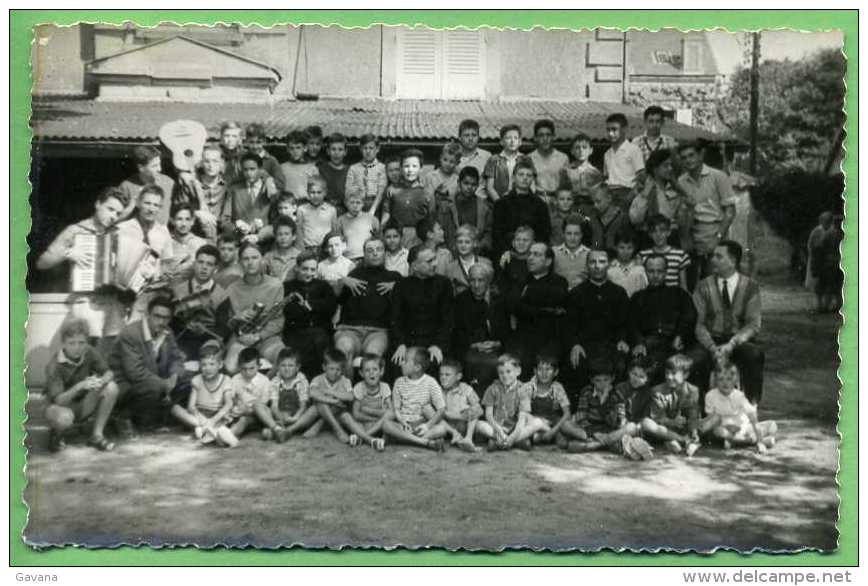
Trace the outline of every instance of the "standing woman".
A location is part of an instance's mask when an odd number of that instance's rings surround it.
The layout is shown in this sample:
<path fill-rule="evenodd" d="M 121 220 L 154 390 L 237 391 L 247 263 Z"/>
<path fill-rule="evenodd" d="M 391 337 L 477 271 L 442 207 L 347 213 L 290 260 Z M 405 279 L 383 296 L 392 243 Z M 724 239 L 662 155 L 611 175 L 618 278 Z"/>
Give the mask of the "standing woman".
<path fill-rule="evenodd" d="M 630 223 L 637 229 L 640 237 L 639 249 L 651 247 L 647 220 L 660 213 L 670 219 L 674 227 L 668 244 L 688 251 L 692 249 L 690 234 L 692 221 L 691 206 L 687 204 L 687 195 L 675 179 L 672 162 L 673 152 L 667 149 L 652 151 L 646 163 L 646 175 L 650 180 L 646 181 L 644 188 L 633 201 L 629 210 Z"/>
<path fill-rule="evenodd" d="M 246 241 L 240 248 L 239 256 L 243 277 L 229 284 L 226 293 L 227 297 L 218 310 L 217 322 L 228 324 L 231 334 L 226 353 L 225 366 L 228 373 L 233 374 L 238 370 L 238 356 L 245 347 L 256 347 L 262 356 L 273 364 L 282 346 L 280 335 L 283 328 L 283 314 L 268 315 L 269 319 L 264 318 L 274 306 L 284 298 L 283 286 L 280 280 L 265 274 L 264 269 L 263 255 L 258 245 Z"/>
<path fill-rule="evenodd" d="M 301 370 L 310 378 L 319 373 L 324 351 L 329 347 L 331 339 L 332 318 L 337 308 L 337 298 L 332 287 L 327 281 L 317 278 L 318 259 L 315 251 L 304 251 L 296 258 L 296 279 L 284 283 L 284 294 L 287 298 L 287 302 L 283 310 L 282 329 L 283 344 L 297 351 L 301 357 Z"/>

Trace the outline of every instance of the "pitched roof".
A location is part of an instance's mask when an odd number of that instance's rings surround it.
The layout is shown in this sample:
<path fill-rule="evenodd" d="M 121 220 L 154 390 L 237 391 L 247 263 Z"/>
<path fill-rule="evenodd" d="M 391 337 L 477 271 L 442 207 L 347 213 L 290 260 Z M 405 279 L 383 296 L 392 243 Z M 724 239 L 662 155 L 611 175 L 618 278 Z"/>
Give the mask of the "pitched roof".
<path fill-rule="evenodd" d="M 210 78 L 214 77 L 247 79 L 254 78 L 268 78 L 278 83 L 282 77 L 279 71 L 267 64 L 207 43 L 182 35 L 176 35 L 95 59 L 87 64 L 90 74 L 103 75 L 144 76 L 160 78 Z"/>
<path fill-rule="evenodd" d="M 551 118 L 557 126 L 556 139 L 568 140 L 581 131 L 596 140 L 605 141 L 605 119 L 611 113 L 622 112 L 627 115 L 633 135 L 642 131 L 642 109 L 615 103 L 532 101 L 505 102 L 421 100 L 327 99 L 315 101 L 279 101 L 268 104 L 239 103 L 205 104 L 178 102 L 115 102 L 92 100 L 34 98 L 31 125 L 36 139 L 47 141 L 100 141 L 155 142 L 159 128 L 166 122 L 179 119 L 190 119 L 200 121 L 216 139 L 222 121 L 235 120 L 243 125 L 253 122 L 262 122 L 270 139 L 282 140 L 290 131 L 317 124 L 327 133 L 340 132 L 352 140 L 370 132 L 384 140 L 445 140 L 455 137 L 460 120 L 471 117 L 480 123 L 480 138 L 485 141 L 498 140 L 500 126 L 510 123 L 520 124 L 524 135 L 531 136 L 534 122 L 541 118 Z M 665 131 L 680 140 L 704 139 L 716 142 L 734 140 L 730 137 L 669 121 Z"/>

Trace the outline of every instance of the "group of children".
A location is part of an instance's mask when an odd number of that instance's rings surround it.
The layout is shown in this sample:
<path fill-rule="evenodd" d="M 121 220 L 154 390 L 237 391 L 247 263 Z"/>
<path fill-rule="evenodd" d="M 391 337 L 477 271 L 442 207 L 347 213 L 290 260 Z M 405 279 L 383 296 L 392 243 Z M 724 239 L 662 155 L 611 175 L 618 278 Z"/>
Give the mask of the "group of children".
<path fill-rule="evenodd" d="M 575 410 L 558 378 L 558 360 L 551 356 L 539 355 L 532 377 L 522 383 L 520 359 L 507 353 L 498 359 L 497 378 L 484 392 L 481 401 L 474 387 L 464 382 L 462 362 L 448 358 L 439 365 L 438 380 L 427 374 L 431 363 L 426 348 L 410 348 L 400 365 L 402 371 L 391 389 L 383 379 L 385 363 L 381 356 L 363 356 L 356 385 L 346 376 L 346 355 L 332 348 L 324 353 L 321 373 L 309 381 L 301 371 L 298 351 L 285 347 L 278 356 L 275 376 L 270 380 L 260 372 L 260 356 L 254 347 L 241 351 L 239 372 L 232 377 L 222 373 L 222 349 L 217 342 L 205 344 L 200 355 L 200 373 L 194 377 L 187 404 L 175 403 L 170 412 L 191 429 L 200 441 L 234 447 L 248 430 L 259 428 L 262 438 L 282 443 L 296 436 L 313 437 L 325 428 L 350 447 L 366 444 L 381 452 L 389 441 L 442 451 L 448 443 L 468 452 L 481 451 L 480 442 L 489 450 L 530 449 L 535 445 L 552 444 L 573 453 L 606 450 L 632 455 L 630 444 L 637 438 L 664 445 L 672 452 L 693 456 L 703 439 L 716 440 L 726 447 L 753 445 L 762 454 L 775 443 L 776 425 L 773 421 L 758 422 L 756 409 L 738 388 L 738 370 L 732 363 L 719 364 L 714 373 L 715 386 L 704 396 L 704 418 L 698 389 L 687 381 L 692 361 L 679 353 L 667 359 L 664 382 L 651 386 L 649 364 L 639 357 L 630 365 L 627 380 L 614 385 L 613 367 L 602 360 L 591 365 L 591 383 L 579 392 Z"/>
<path fill-rule="evenodd" d="M 336 133 L 325 137 L 320 126 L 290 133 L 285 146 L 289 159 L 281 164 L 266 150 L 263 126 L 251 123 L 244 131 L 244 147 L 231 150 L 227 147 L 241 142 L 239 124 L 223 125 L 220 146 L 206 146 L 196 177 L 198 198 L 186 198 L 181 180 L 163 206 L 171 209 L 169 227 L 173 237 L 171 258 L 188 260 L 179 268 L 181 276 L 192 267 L 192 252 L 206 240 L 219 245 L 221 239 L 251 240 L 268 249 L 268 273 L 283 280 L 291 279 L 295 258 L 304 250 L 317 250 L 323 261 L 319 276 L 331 280 L 345 276 L 362 256 L 363 241 L 378 233 L 386 239 L 388 268 L 407 275 L 406 254 L 413 245 L 422 243 L 438 250 L 440 273 L 455 256 L 459 227 L 473 229 L 475 253 L 497 259 L 506 252 L 521 258 L 527 252 L 513 245 L 517 228 L 531 228 L 535 238 L 560 248 L 557 271 L 575 285 L 577 258 L 589 248 L 608 249 L 617 259 L 612 268 L 612 278 L 632 293 L 644 285 L 640 252 L 651 247 L 673 261 L 670 271 L 684 272 L 689 261 L 674 235 L 678 233 L 677 219 L 662 213 L 646 215 L 636 225 L 627 210 L 644 183 L 645 171 L 638 139 L 648 140 L 647 133 L 628 141 L 626 116 L 614 113 L 607 121 L 611 143 L 601 171 L 592 164 L 593 142 L 584 133 L 574 137 L 567 156 L 550 145 L 556 127 L 551 120 L 538 120 L 533 128 L 537 149 L 527 155 L 521 153 L 521 128 L 510 124 L 500 129 L 502 152 L 493 155 L 479 147 L 479 123 L 465 119 L 458 128 L 458 141 L 444 145 L 434 169 L 423 169 L 423 153 L 414 148 L 380 162 L 378 137 L 366 134 L 359 139 L 360 161 L 347 165 L 348 139 Z M 662 218 L 670 223 L 663 245 L 653 238 L 654 223 Z M 225 193 L 221 202 L 210 186 L 224 183 Z M 653 107 L 646 110 L 646 122 L 663 116 Z M 567 238 L 571 226 L 582 234 Z M 232 258 L 224 258 L 222 265 L 232 265 Z M 164 175 L 151 173 L 155 182 Z M 151 165 L 143 158 L 139 167 Z M 626 253 L 631 242 L 634 254 Z"/>
<path fill-rule="evenodd" d="M 591 163 L 591 138 L 581 134 L 572 141 L 569 157 L 551 147 L 555 124 L 542 119 L 533 126 L 537 149 L 528 156 L 520 154 L 521 128 L 509 124 L 500 130 L 502 152 L 493 155 L 479 148 L 479 123 L 467 119 L 460 124 L 457 142 L 443 146 L 436 169 L 423 173 L 423 153 L 414 148 L 380 163 L 377 137 L 365 134 L 359 142 L 361 161 L 347 166 L 347 138 L 335 133 L 325 138 L 318 126 L 288 135 L 288 161 L 281 164 L 266 151 L 262 125 L 247 126 L 245 151 L 239 147 L 241 129 L 236 123 L 223 126 L 221 147 L 206 147 L 196 176 L 198 203 L 175 187 L 170 204 L 172 258 L 187 259 L 174 269 L 176 278 L 189 277 L 197 248 L 215 241 L 221 257 L 215 281 L 224 288 L 243 273 L 237 262 L 240 239 L 271 247 L 264 257 L 266 272 L 284 282 L 296 278 L 296 260 L 305 250 L 319 253 L 316 275 L 335 286 L 357 265 L 367 239 L 378 234 L 385 244 L 385 268 L 408 276 L 408 249 L 418 244 L 436 251 L 437 272 L 450 278 L 458 292 L 467 287 L 466 267 L 483 260 L 497 267 L 502 287 L 519 286 L 528 276 L 525 262 L 535 239 L 550 242 L 554 252 L 553 272 L 565 277 L 571 289 L 586 279 L 589 247 L 610 250 L 609 279 L 631 295 L 648 285 L 642 261 L 653 253 L 666 257 L 666 285 L 685 288 L 690 257 L 674 240 L 674 219 L 662 213 L 650 214 L 636 231 L 627 211 L 644 177 L 644 148 L 626 139 L 627 118 L 615 113 L 606 120 L 610 142 L 602 172 Z M 307 381 L 298 350 L 286 347 L 278 355 L 271 381 L 260 370 L 260 355 L 254 346 L 240 351 L 237 375 L 223 374 L 224 350 L 218 342 L 208 342 L 199 350 L 199 369 L 188 397 L 172 399 L 171 414 L 190 428 L 201 442 L 234 446 L 248 430 L 260 426 L 263 437 L 283 442 L 297 435 L 313 436 L 325 427 L 344 443 L 384 449 L 387 440 L 441 450 L 447 441 L 465 450 L 525 448 L 550 442 L 575 453 L 606 448 L 635 454 L 629 447 L 638 437 L 663 443 L 674 452 L 695 453 L 703 436 L 721 439 L 725 445 L 750 444 L 762 452 L 774 443 L 774 423 L 758 424 L 755 408 L 736 387 L 737 373 L 731 363 L 718 366 L 714 387 L 703 399 L 687 381 L 691 360 L 680 353 L 667 360 L 665 382 L 651 386 L 649 367 L 639 359 L 630 366 L 628 380 L 614 385 L 614 367 L 604 362 L 590 364 L 591 384 L 580 391 L 574 406 L 558 380 L 558 358 L 540 355 L 531 378 L 522 383 L 521 360 L 507 353 L 499 357 L 496 382 L 481 390 L 462 382 L 463 364 L 448 357 L 439 364 L 438 381 L 429 375 L 429 351 L 413 347 L 405 353 L 392 388 L 382 380 L 385 368 L 382 357 L 363 356 L 356 385 L 347 378 L 347 357 L 334 348 L 323 353 L 322 373 Z M 98 368 L 92 373 L 59 376 L 51 397 L 63 397 L 73 385 L 77 393 L 110 387 L 111 380 L 92 381 L 107 372 Z M 81 331 L 64 329 L 62 356 L 74 365 L 82 362 Z M 95 423 L 93 441 L 103 441 L 104 417 Z M 77 420 L 81 414 L 54 414 L 53 421 Z M 52 368 L 51 381 L 64 371 L 59 360 Z M 104 403 L 102 398 L 90 402 L 91 413 Z M 227 184 L 221 200 L 216 185 Z"/>

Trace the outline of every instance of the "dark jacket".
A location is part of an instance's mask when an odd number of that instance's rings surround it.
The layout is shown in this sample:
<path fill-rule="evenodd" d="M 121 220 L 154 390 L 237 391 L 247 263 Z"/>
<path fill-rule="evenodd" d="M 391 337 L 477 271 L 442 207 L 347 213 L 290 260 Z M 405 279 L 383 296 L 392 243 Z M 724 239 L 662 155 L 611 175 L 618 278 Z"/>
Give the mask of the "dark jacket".
<path fill-rule="evenodd" d="M 599 347 L 627 340 L 627 317 L 629 309 L 629 300 L 623 288 L 609 281 L 597 286 L 589 280 L 580 284 L 569 292 L 567 300 L 567 311 L 566 322 L 567 334 L 566 338 L 569 348 L 577 344 L 588 350 L 589 346 Z"/>
<path fill-rule="evenodd" d="M 437 346 L 446 354 L 452 337 L 454 301 L 451 282 L 443 276 L 435 275 L 427 279 L 411 276 L 399 281 L 393 291 L 390 342 L 396 347 L 403 344 L 407 346 Z"/>
<path fill-rule="evenodd" d="M 469 288 L 455 298 L 455 325 L 453 339 L 453 350 L 456 357 L 463 357 L 467 352 L 471 344 L 491 340 L 505 344 L 509 335 L 509 315 L 503 297 L 496 294 L 490 294 L 488 300 L 478 299 L 474 297 Z"/>
<path fill-rule="evenodd" d="M 551 271 L 544 276 L 539 278 L 529 275 L 519 293 L 514 312 L 518 322 L 517 328 L 519 336 L 526 335 L 541 335 L 558 337 L 566 312 L 554 313 L 556 309 L 565 310 L 568 291 L 567 280 Z"/>
<path fill-rule="evenodd" d="M 331 320 L 337 308 L 337 299 L 332 288 L 325 280 L 315 279 L 308 283 L 295 280 L 285 282 L 284 287 L 284 297 L 294 292 L 299 293 L 307 302 L 311 306 L 310 310 L 298 303 L 291 301 L 285 305 L 283 314 L 284 318 L 283 334 L 285 339 L 288 333 L 297 329 L 316 327 L 327 329 L 331 329 Z"/>
<path fill-rule="evenodd" d="M 693 339 L 696 320 L 696 312 L 690 295 L 679 287 L 658 286 L 646 288 L 635 293 L 630 301 L 629 328 L 631 345 L 644 344 L 646 337 L 655 336 L 671 339 L 679 335 L 686 344 Z"/>
<path fill-rule="evenodd" d="M 150 341 L 146 340 L 142 320 L 129 324 L 121 331 L 109 356 L 109 367 L 113 372 L 118 386 L 122 388 L 151 388 L 163 386 L 163 379 L 183 372 L 185 356 L 178 346 L 172 332 L 168 331 L 164 340 L 156 356 L 154 355 Z"/>

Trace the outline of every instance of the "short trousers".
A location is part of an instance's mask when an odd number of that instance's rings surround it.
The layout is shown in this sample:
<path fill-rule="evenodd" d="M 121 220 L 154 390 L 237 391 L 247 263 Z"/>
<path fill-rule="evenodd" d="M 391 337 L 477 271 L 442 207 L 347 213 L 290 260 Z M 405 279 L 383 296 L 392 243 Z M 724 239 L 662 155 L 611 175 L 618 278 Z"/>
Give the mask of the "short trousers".
<path fill-rule="evenodd" d="M 207 418 L 211 418 L 219 412 L 219 409 L 214 409 L 205 407 L 201 407 L 197 406 L 197 411 L 202 415 Z"/>

